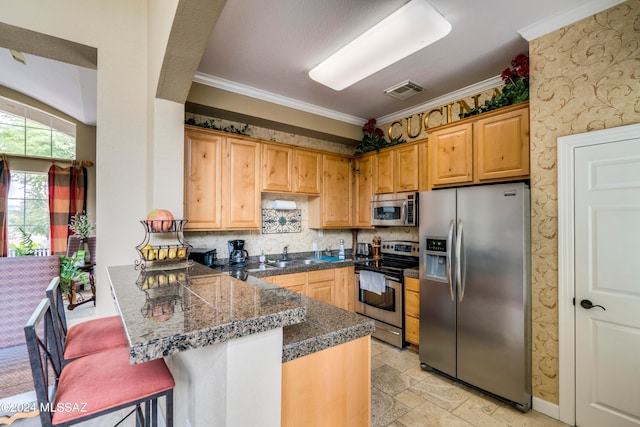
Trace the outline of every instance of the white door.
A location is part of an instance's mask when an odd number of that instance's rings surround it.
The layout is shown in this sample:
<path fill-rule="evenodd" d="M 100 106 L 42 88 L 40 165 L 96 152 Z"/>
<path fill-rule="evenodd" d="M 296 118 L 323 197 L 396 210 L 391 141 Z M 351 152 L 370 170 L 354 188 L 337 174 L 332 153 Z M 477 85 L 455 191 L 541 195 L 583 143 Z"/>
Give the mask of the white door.
<path fill-rule="evenodd" d="M 629 139 L 579 147 L 575 151 L 575 349 L 576 425 L 580 427 L 599 426 L 640 426 L 640 136 Z"/>

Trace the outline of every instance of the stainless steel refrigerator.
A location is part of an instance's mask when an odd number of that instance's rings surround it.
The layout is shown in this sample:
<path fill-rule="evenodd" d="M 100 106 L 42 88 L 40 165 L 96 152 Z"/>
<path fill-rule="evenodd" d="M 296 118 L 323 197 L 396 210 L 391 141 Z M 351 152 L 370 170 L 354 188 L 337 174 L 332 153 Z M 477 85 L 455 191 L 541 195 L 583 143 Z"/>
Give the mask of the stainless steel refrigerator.
<path fill-rule="evenodd" d="M 488 392 L 510 403 L 523 412 L 531 408 L 531 343 L 530 198 L 528 186 L 522 182 L 435 190 L 421 193 L 419 197 L 420 273 L 420 335 L 419 350 L 422 369 L 437 371 Z"/>

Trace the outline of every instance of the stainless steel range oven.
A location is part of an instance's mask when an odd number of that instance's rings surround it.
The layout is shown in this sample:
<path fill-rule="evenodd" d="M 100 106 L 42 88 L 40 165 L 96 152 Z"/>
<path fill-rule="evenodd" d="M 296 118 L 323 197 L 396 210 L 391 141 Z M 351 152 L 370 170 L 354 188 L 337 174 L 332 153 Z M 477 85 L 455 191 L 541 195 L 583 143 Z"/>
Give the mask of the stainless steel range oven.
<path fill-rule="evenodd" d="M 404 269 L 419 266 L 419 242 L 403 241 L 389 241 L 381 243 L 381 258 L 377 259 L 370 258 L 356 259 L 355 268 L 355 309 L 357 313 L 375 319 L 375 328 L 374 337 L 401 348 L 404 346 L 404 282 Z"/>

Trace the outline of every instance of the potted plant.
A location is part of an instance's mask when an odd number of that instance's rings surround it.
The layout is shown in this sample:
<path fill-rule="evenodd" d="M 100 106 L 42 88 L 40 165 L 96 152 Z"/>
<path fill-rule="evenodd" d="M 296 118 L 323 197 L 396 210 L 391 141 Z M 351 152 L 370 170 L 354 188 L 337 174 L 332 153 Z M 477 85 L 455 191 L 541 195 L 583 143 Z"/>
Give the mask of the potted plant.
<path fill-rule="evenodd" d="M 15 256 L 31 256 L 35 255 L 35 248 L 38 246 L 31 240 L 31 233 L 27 233 L 23 228 L 19 227 L 19 231 L 22 233 L 22 237 L 19 244 L 20 245 L 10 244 L 11 249 L 15 250 Z"/>
<path fill-rule="evenodd" d="M 86 214 L 75 213 L 71 218 L 69 226 L 70 230 L 81 239 L 80 249 L 84 251 L 84 261 L 88 263 L 90 260 L 90 253 L 89 249 L 88 240 L 92 233 L 95 229 L 95 223 L 89 220 L 88 216 Z"/>
<path fill-rule="evenodd" d="M 88 282 L 87 275 L 77 265 L 78 261 L 77 257 L 69 257 L 62 255 L 60 258 L 60 286 L 62 290 L 67 296 L 69 303 L 75 303 L 72 300 L 72 290 L 73 282 L 76 281 L 82 282 L 85 286 Z"/>

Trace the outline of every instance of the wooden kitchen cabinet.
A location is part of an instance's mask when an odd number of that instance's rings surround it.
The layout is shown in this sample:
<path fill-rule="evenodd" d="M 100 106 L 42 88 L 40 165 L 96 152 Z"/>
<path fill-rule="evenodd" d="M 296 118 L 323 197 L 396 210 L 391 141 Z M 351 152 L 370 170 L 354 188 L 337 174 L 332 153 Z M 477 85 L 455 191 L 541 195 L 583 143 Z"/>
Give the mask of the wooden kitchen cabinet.
<path fill-rule="evenodd" d="M 476 184 L 529 178 L 529 116 L 528 103 L 522 103 L 475 117 L 468 118 L 452 124 L 433 129 L 429 136 L 429 170 L 432 188 L 468 184 Z"/>
<path fill-rule="evenodd" d="M 260 146 L 255 140 L 226 136 L 207 129 L 185 127 L 185 171 L 184 216 L 189 221 L 184 228 L 188 230 L 244 230 L 259 229 L 261 217 L 260 194 Z"/>
<path fill-rule="evenodd" d="M 322 154 L 322 188 L 320 197 L 312 198 L 309 204 L 309 228 L 348 228 L 352 226 L 352 218 L 353 214 L 352 209 L 352 163 L 349 157 L 331 154 Z"/>
<path fill-rule="evenodd" d="M 355 277 L 354 266 L 349 267 L 344 267 L 335 269 L 335 305 L 345 310 L 355 312 Z"/>
<path fill-rule="evenodd" d="M 433 187 L 469 183 L 473 182 L 473 156 L 472 123 L 464 123 L 444 129 L 432 131 L 429 135 L 429 157 L 430 161 L 429 168 L 431 172 L 431 182 Z"/>
<path fill-rule="evenodd" d="M 321 154 L 317 152 L 295 148 L 281 144 L 262 143 L 262 184 L 261 188 L 263 192 L 309 194 L 320 194 Z"/>
<path fill-rule="evenodd" d="M 190 219 L 185 228 L 194 230 L 205 229 L 218 229 L 222 228 L 221 209 L 221 192 L 219 191 L 222 187 L 221 174 L 223 137 L 203 130 L 189 128 L 185 132 L 185 146 L 184 217 Z"/>
<path fill-rule="evenodd" d="M 307 281 L 307 275 L 306 271 L 301 273 L 297 273 L 274 276 L 267 277 L 262 279 L 263 280 L 272 283 L 303 295 L 307 295 L 306 289 Z"/>
<path fill-rule="evenodd" d="M 307 296 L 329 304 L 335 305 L 335 272 L 332 268 L 328 270 L 320 270 L 307 272 Z"/>
<path fill-rule="evenodd" d="M 355 210 L 354 215 L 355 221 L 353 225 L 357 227 L 371 227 L 371 196 L 373 193 L 373 168 L 374 154 L 365 154 L 364 156 L 355 160 L 355 201 L 354 206 Z"/>
<path fill-rule="evenodd" d="M 394 166 L 395 150 L 387 149 L 379 152 L 374 158 L 374 171 L 373 190 L 374 194 L 394 193 Z"/>
<path fill-rule="evenodd" d="M 261 221 L 261 194 L 259 190 L 260 170 L 260 145 L 255 141 L 236 138 L 227 138 L 226 146 L 226 178 L 228 185 L 223 185 L 223 227 L 236 230 L 260 229 Z"/>
<path fill-rule="evenodd" d="M 373 194 L 379 194 L 418 191 L 419 185 L 419 144 L 411 142 L 384 149 L 374 156 L 373 185 Z"/>
<path fill-rule="evenodd" d="M 405 341 L 417 347 L 419 346 L 420 301 L 420 283 L 419 279 L 405 276 L 404 280 L 405 288 L 405 332 Z"/>
<path fill-rule="evenodd" d="M 343 343 L 282 364 L 282 388 L 281 427 L 322 426 L 370 427 L 371 423 L 371 336 L 366 336 Z"/>
<path fill-rule="evenodd" d="M 261 280 L 280 286 L 301 294 L 350 311 L 354 312 L 354 288 L 355 284 L 354 267 L 350 267 L 332 268 L 312 271 L 271 276 L 261 278 Z"/>
<path fill-rule="evenodd" d="M 474 123 L 475 179 L 482 182 L 508 178 L 508 179 L 527 178 L 529 174 L 529 159 L 530 155 L 529 138 L 529 119 L 528 108 L 520 108 L 513 111 L 509 111 L 501 114 L 480 119 Z"/>
<path fill-rule="evenodd" d="M 293 172 L 294 180 L 294 193 L 319 195 L 320 193 L 322 166 L 322 153 L 305 150 L 296 149 L 294 152 L 294 168 Z"/>
<path fill-rule="evenodd" d="M 415 143 L 410 144 L 403 144 L 394 148 L 395 155 L 394 164 L 394 192 L 405 192 L 418 191 L 419 185 L 419 145 Z"/>
<path fill-rule="evenodd" d="M 267 192 L 290 192 L 293 190 L 292 169 L 294 148 L 278 145 L 262 143 L 262 191 Z"/>
<path fill-rule="evenodd" d="M 429 180 L 429 167 L 430 167 L 428 159 L 428 140 L 426 139 L 419 142 L 419 182 L 418 191 L 431 191 L 431 186 Z"/>

